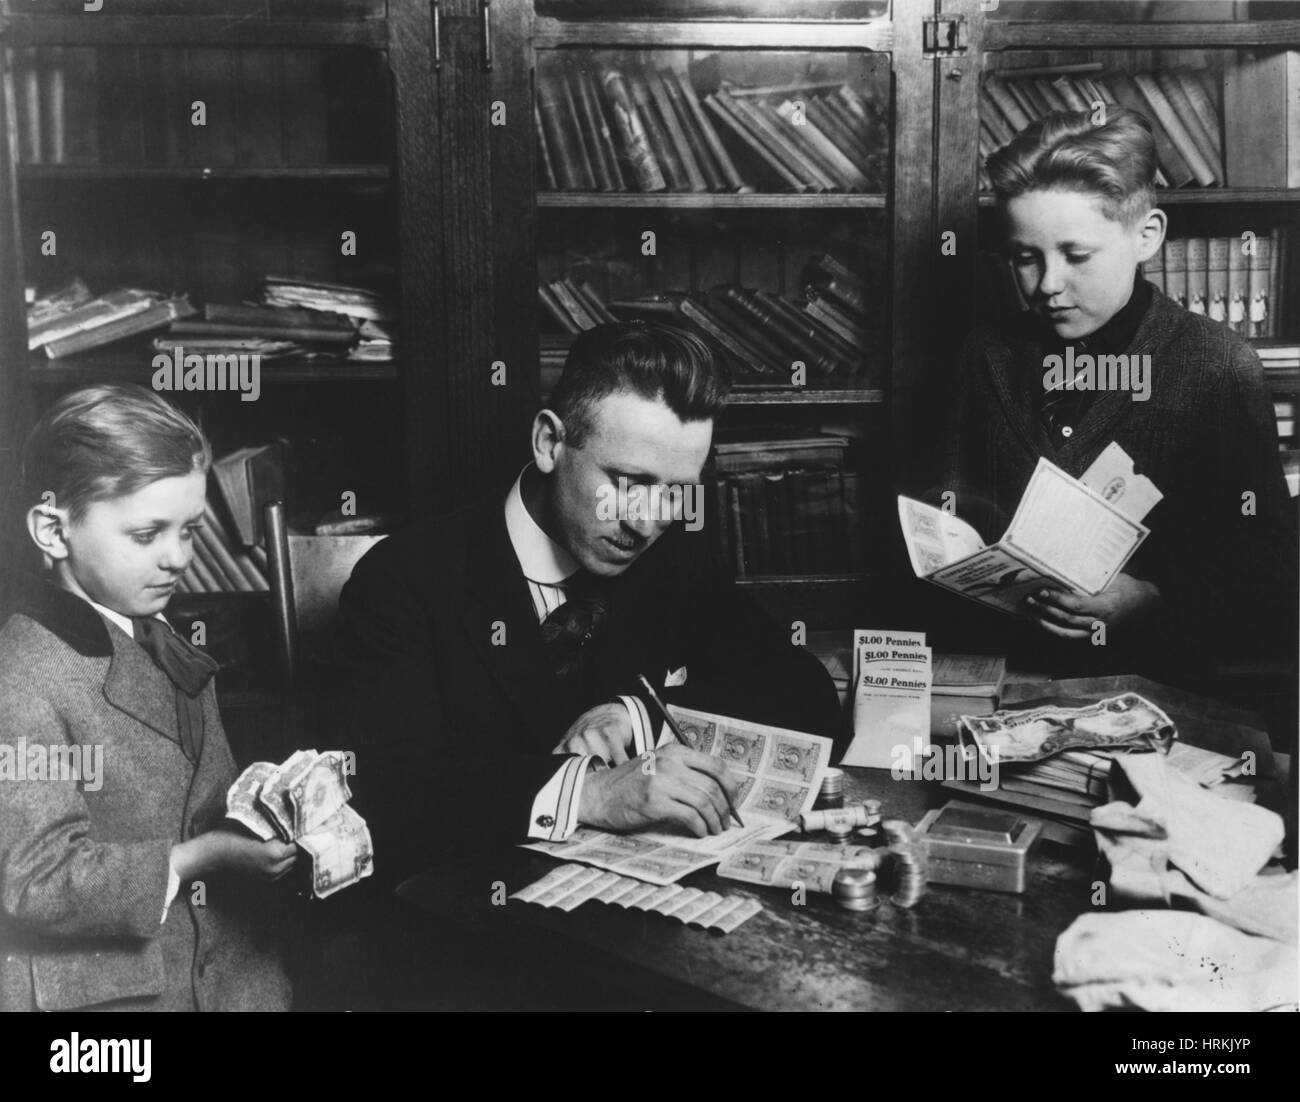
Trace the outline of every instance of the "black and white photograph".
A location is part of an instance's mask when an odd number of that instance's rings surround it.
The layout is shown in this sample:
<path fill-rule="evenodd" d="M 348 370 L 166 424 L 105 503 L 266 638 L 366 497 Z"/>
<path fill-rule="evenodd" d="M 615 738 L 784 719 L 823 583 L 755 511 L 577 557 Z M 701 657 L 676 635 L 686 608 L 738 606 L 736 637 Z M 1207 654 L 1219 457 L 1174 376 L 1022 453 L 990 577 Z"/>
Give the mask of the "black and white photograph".
<path fill-rule="evenodd" d="M 0 1011 L 46 1012 L 23 1061 L 34 1076 L 105 1072 L 131 1082 L 178 1083 L 187 1049 L 166 1013 L 958 1012 L 957 1028 L 1006 1049 L 998 1014 L 1083 1013 L 1114 1037 L 1086 1053 L 1081 1080 L 1247 1077 L 1264 1069 L 1263 1013 L 1299 1011 L 1296 734 L 1300 726 L 1300 3 L 1289 0 L 0 0 Z M 878 1039 L 907 1037 L 911 1019 L 883 1019 Z"/>

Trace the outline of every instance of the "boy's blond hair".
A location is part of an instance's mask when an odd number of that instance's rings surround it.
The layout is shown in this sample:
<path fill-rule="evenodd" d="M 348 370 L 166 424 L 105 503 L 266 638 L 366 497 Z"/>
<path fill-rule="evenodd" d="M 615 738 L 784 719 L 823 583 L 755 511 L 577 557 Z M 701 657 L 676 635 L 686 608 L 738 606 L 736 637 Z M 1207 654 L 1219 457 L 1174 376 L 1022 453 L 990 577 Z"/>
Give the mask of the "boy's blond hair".
<path fill-rule="evenodd" d="M 1150 124 L 1143 115 L 1125 108 L 1107 107 L 1105 121 L 1096 123 L 1091 112 L 1053 112 L 1032 123 L 1004 147 L 988 158 L 987 171 L 999 203 L 1033 190 L 1059 189 L 1095 194 L 1102 198 L 1105 217 L 1132 225 L 1155 205 L 1154 179 L 1157 165 L 1155 145 Z"/>
<path fill-rule="evenodd" d="M 60 397 L 31 430 L 23 454 L 23 484 L 27 507 L 38 503 L 47 492 L 53 493 L 55 507 L 68 509 L 72 520 L 79 520 L 91 503 L 129 495 L 158 480 L 208 471 L 213 456 L 205 435 L 190 418 L 153 392 L 135 384 L 103 384 L 81 389 Z"/>

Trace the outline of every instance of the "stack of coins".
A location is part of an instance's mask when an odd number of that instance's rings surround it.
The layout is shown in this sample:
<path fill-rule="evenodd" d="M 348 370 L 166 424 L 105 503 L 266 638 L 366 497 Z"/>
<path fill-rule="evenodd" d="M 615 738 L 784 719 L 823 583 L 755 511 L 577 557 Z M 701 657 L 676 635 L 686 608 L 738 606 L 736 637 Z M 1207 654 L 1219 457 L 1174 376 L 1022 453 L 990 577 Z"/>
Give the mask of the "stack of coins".
<path fill-rule="evenodd" d="M 838 808 L 843 806 L 845 775 L 839 768 L 829 767 L 825 772 L 816 803 L 817 808 Z"/>
<path fill-rule="evenodd" d="M 875 889 L 876 876 L 873 871 L 863 868 L 850 867 L 839 870 L 832 883 L 832 895 L 836 902 L 843 908 L 856 911 L 866 911 L 875 907 L 878 902 Z"/>
<path fill-rule="evenodd" d="M 875 844 L 872 840 L 877 836 L 878 832 L 876 825 L 880 822 L 881 802 L 876 799 L 867 799 L 862 802 L 867 814 L 867 825 L 859 827 L 854 833 L 859 843 Z"/>
<path fill-rule="evenodd" d="M 893 858 L 892 867 L 892 878 L 894 889 L 892 900 L 896 905 L 907 908 L 915 905 L 924 896 L 928 879 L 927 856 L 926 851 L 911 825 L 901 820 L 891 820 L 883 823 L 882 828 L 890 845 L 890 852 Z"/>

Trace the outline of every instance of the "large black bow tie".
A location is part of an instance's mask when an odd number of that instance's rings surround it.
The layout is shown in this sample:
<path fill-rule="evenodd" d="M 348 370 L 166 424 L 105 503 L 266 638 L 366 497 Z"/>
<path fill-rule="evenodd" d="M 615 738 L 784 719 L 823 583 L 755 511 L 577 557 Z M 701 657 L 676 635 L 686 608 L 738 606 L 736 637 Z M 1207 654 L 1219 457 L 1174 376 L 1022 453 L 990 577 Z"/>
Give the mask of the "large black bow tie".
<path fill-rule="evenodd" d="M 173 684 L 191 698 L 198 696 L 219 668 L 215 661 L 172 631 L 166 623 L 156 618 L 133 618 L 134 636 L 158 667 L 167 674 Z"/>

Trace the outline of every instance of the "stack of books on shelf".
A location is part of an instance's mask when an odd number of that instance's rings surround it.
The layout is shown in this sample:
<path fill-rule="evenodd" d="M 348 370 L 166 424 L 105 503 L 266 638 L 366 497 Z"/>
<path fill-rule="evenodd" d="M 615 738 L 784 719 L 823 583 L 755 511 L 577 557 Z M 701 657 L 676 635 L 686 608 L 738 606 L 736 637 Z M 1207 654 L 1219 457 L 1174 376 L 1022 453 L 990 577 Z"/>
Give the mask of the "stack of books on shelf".
<path fill-rule="evenodd" d="M 670 321 L 698 334 L 729 367 L 737 385 L 790 386 L 797 363 L 804 365 L 805 378 L 861 376 L 867 369 L 870 321 L 862 280 L 828 253 L 815 260 L 799 304 L 769 292 L 722 284 L 706 292 L 669 292 L 631 300 L 604 301 L 590 283 L 569 278 L 538 284 L 539 299 L 549 315 L 567 335 L 607 322 L 637 318 Z M 546 348 L 552 353 L 561 345 L 549 341 Z"/>
<path fill-rule="evenodd" d="M 175 320 L 191 317 L 196 312 L 185 296 L 168 297 L 156 291 L 122 287 L 96 298 L 81 279 L 74 279 L 71 283 L 46 296 L 38 298 L 29 305 L 27 313 L 29 351 L 42 349 L 50 360 L 89 350 L 162 327 Z"/>
<path fill-rule="evenodd" d="M 209 303 L 199 312 L 185 295 L 167 297 L 159 292 L 125 287 L 95 297 L 80 277 L 51 293 L 28 302 L 28 350 L 42 349 L 50 360 L 97 348 L 166 327 L 152 342 L 153 351 L 227 355 L 258 355 L 265 359 L 293 356 L 311 359 L 343 359 L 373 362 L 393 359 L 395 307 L 386 295 L 362 287 L 268 275 L 258 303 Z"/>
<path fill-rule="evenodd" d="M 725 84 L 702 96 L 687 69 L 640 64 L 625 58 L 599 60 L 589 69 L 546 56 L 539 66 L 534 121 L 540 176 L 549 190 L 616 192 L 744 192 L 763 190 L 802 192 L 867 192 L 883 190 L 885 122 L 877 104 L 848 85 L 792 85 L 777 89 L 754 89 Z"/>
<path fill-rule="evenodd" d="M 1178 238 L 1167 239 L 1160 254 L 1143 264 L 1144 276 L 1190 312 L 1207 315 L 1247 337 L 1268 338 L 1280 335 L 1286 328 L 1279 320 L 1279 306 L 1286 302 L 1284 274 L 1287 234 L 1284 229 L 1256 227 L 1235 236 Z"/>
<path fill-rule="evenodd" d="M 1300 384 L 1300 344 L 1290 343 L 1256 347 L 1256 351 L 1260 358 L 1267 377 L 1283 384 Z"/>
<path fill-rule="evenodd" d="M 268 306 L 305 308 L 330 313 L 343 314 L 360 321 L 396 322 L 397 310 L 393 297 L 381 291 L 356 285 L 268 274 L 265 278 L 259 301 Z"/>
<path fill-rule="evenodd" d="M 1155 139 L 1158 163 L 1157 184 L 1164 187 L 1300 187 L 1300 142 L 1295 138 L 1300 119 L 1300 50 L 1236 54 L 1219 68 L 1183 67 L 1135 73 L 1104 69 L 1100 62 L 987 72 L 983 85 L 979 142 L 982 160 L 1006 144 L 1029 123 L 1054 111 L 1095 111 L 1098 104 L 1131 108 L 1148 119 Z M 981 174 L 981 187 L 989 187 L 987 175 Z"/>
<path fill-rule="evenodd" d="M 158 351 L 224 355 L 257 354 L 263 359 L 288 357 L 345 356 L 358 338 L 357 324 L 345 315 L 304 308 L 243 304 L 210 303 L 204 306 L 201 317 L 173 322 L 166 335 L 153 339 L 153 348 Z"/>
<path fill-rule="evenodd" d="M 858 474 L 848 464 L 849 440 L 843 436 L 823 435 L 798 437 L 776 431 L 764 439 L 722 440 L 715 447 L 716 504 L 721 552 L 738 577 L 847 573 L 862 569 L 864 561 L 862 521 L 858 504 Z"/>

